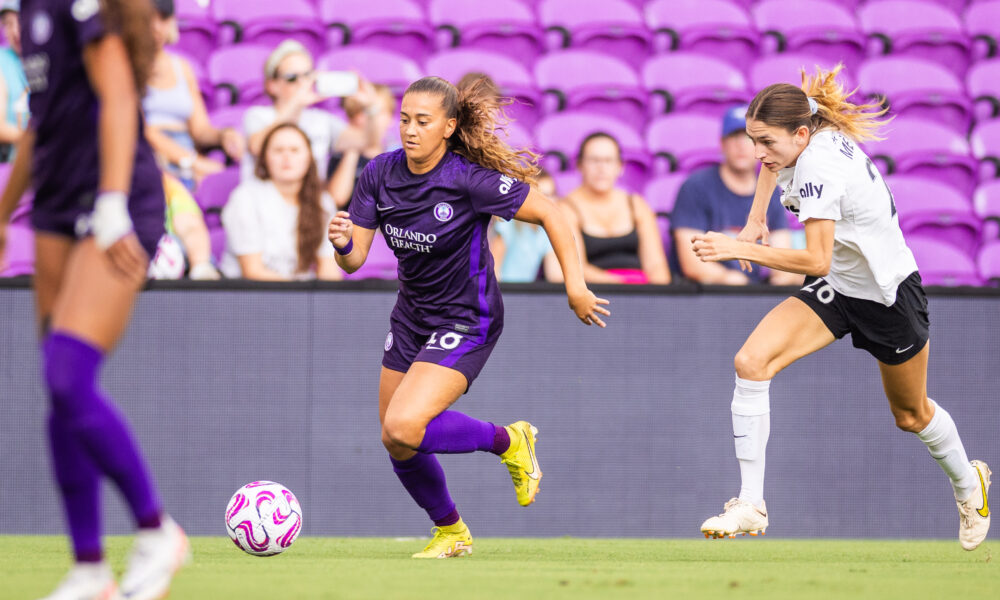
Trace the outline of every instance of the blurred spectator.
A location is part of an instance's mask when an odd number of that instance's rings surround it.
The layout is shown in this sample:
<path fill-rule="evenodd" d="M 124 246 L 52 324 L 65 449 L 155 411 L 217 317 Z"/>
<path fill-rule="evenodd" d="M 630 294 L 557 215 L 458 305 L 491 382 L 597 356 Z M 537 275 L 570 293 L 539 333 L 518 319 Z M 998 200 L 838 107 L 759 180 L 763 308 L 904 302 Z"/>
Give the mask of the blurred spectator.
<path fill-rule="evenodd" d="M 494 225 L 494 235 L 491 239 L 490 245 L 494 258 L 497 275 L 501 282 L 533 282 L 538 279 L 540 268 L 544 267 L 543 272 L 545 280 L 552 282 L 563 282 L 562 273 L 547 234 L 540 226 L 512 219 L 508 221 L 497 219 Z M 555 183 L 550 174 L 543 172 L 537 177 L 537 189 L 548 198 L 555 200 Z"/>
<path fill-rule="evenodd" d="M 283 124 L 295 124 L 308 136 L 316 162 L 320 180 L 326 181 L 329 158 L 333 152 L 343 152 L 349 149 L 362 150 L 379 142 L 373 123 L 366 132 L 347 127 L 346 122 L 327 111 L 312 106 L 327 99 L 319 95 L 315 88 L 316 77 L 312 55 L 301 43 L 290 39 L 282 42 L 271 54 L 265 64 L 265 90 L 274 103 L 270 106 L 255 106 L 248 109 L 244 116 L 243 126 L 251 156 L 244 157 L 240 177 L 245 180 L 253 176 L 255 171 L 255 158 L 259 155 L 263 141 L 272 127 Z M 352 97 L 366 110 L 376 105 L 377 100 L 372 84 L 362 79 L 357 93 Z"/>
<path fill-rule="evenodd" d="M 716 262 L 701 262 L 692 250 L 690 240 L 693 235 L 712 230 L 735 236 L 745 227 L 755 192 L 757 164 L 753 154 L 753 144 L 745 130 L 745 105 L 728 110 L 723 117 L 721 133 L 722 164 L 704 168 L 693 173 L 680 188 L 671 216 L 671 224 L 674 240 L 673 248 L 681 271 L 685 277 L 697 282 L 709 284 L 743 285 L 768 281 L 776 285 L 796 285 L 803 281 L 802 275 L 764 269 L 756 265 L 751 273 L 741 271 L 738 261 Z M 791 248 L 791 237 L 784 208 L 780 205 L 780 192 L 776 189 L 767 212 L 767 224 L 770 231 L 769 245 L 782 248 Z"/>
<path fill-rule="evenodd" d="M 28 87 L 21 59 L 20 29 L 18 18 L 20 0 L 3 0 L 0 4 L 0 21 L 9 47 L 0 48 L 0 105 L 4 111 L 4 117 L 0 124 L 0 162 L 9 162 L 13 160 L 14 146 L 27 126 L 28 116 Z"/>
<path fill-rule="evenodd" d="M 347 210 L 357 178 L 371 159 L 387 151 L 386 138 L 394 123 L 396 111 L 396 100 L 389 87 L 381 84 L 373 86 L 378 100 L 372 107 L 366 108 L 354 97 L 344 98 L 343 107 L 348 118 L 349 128 L 358 134 L 367 137 L 366 132 L 371 128 L 377 132 L 377 138 L 374 143 L 363 149 L 352 148 L 331 155 L 328 167 L 330 175 L 328 190 L 339 210 Z"/>
<path fill-rule="evenodd" d="M 239 161 L 245 152 L 245 141 L 241 133 L 232 128 L 218 129 L 212 126 L 194 74 L 186 59 L 180 56 L 166 51 L 165 46 L 177 42 L 178 32 L 173 0 L 154 0 L 153 34 L 159 50 L 155 58 L 143 106 L 146 117 L 145 135 L 164 165 L 166 171 L 182 180 L 189 189 L 206 176 L 221 171 L 225 166 L 219 162 L 200 155 L 196 148 L 221 147 L 232 160 Z"/>
<path fill-rule="evenodd" d="M 220 266 L 227 277 L 261 280 L 319 279 L 340 280 L 343 274 L 334 261 L 334 249 L 326 240 L 326 230 L 334 212 L 333 200 L 324 192 L 307 135 L 296 124 L 283 123 L 269 130 L 262 143 L 261 155 L 257 160 L 254 177 L 244 181 L 234 190 L 222 213 L 222 222 L 227 236 L 227 247 Z"/>
<path fill-rule="evenodd" d="M 620 146 L 615 138 L 605 133 L 594 133 L 583 139 L 578 152 L 577 166 L 582 178 L 581 185 L 567 195 L 563 203 L 567 217 L 578 233 L 584 262 L 584 274 L 587 281 L 594 283 L 644 283 L 667 284 L 671 278 L 654 212 L 640 195 L 630 193 L 618 187 L 617 183 L 623 172 Z"/>
<path fill-rule="evenodd" d="M 166 201 L 166 221 L 167 233 L 175 237 L 179 240 L 186 261 L 189 266 L 188 273 L 190 279 L 201 280 L 215 280 L 220 278 L 220 274 L 211 263 L 211 247 L 209 233 L 200 208 L 185 186 L 177 178 L 165 173 L 163 182 Z"/>

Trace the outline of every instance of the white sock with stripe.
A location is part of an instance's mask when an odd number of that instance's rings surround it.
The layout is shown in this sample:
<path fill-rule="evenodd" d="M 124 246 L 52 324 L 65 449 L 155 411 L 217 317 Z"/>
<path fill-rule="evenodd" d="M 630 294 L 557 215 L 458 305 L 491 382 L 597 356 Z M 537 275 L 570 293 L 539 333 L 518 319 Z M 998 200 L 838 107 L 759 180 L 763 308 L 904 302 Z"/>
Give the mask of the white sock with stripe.
<path fill-rule="evenodd" d="M 731 408 L 736 456 L 739 461 L 741 476 L 741 487 L 739 499 L 748 501 L 760 508 L 763 501 L 763 495 L 765 464 L 765 452 L 770 430 L 769 386 L 771 381 L 757 381 L 745 380 L 736 375 L 736 384 Z"/>
<path fill-rule="evenodd" d="M 916 435 L 927 447 L 931 455 L 935 459 L 951 480 L 956 498 L 961 501 L 967 499 L 975 490 L 979 484 L 977 472 L 970 463 L 955 424 L 949 413 L 928 397 L 929 402 L 935 407 L 934 415 L 926 427 Z"/>

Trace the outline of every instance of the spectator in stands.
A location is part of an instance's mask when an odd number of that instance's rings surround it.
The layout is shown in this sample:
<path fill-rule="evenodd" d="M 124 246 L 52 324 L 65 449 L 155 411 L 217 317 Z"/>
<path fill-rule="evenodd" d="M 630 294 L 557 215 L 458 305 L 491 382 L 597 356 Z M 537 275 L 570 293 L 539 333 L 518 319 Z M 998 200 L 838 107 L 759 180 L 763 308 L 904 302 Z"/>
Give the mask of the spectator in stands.
<path fill-rule="evenodd" d="M 538 278 L 541 268 L 546 281 L 559 283 L 563 281 L 561 269 L 547 235 L 540 226 L 521 221 L 496 219 L 494 223 L 494 233 L 489 244 L 494 257 L 496 274 L 501 282 L 535 282 Z M 536 188 L 547 198 L 556 199 L 555 179 L 548 173 L 542 170 L 536 178 Z"/>
<path fill-rule="evenodd" d="M 614 137 L 605 133 L 593 133 L 584 139 L 579 148 L 577 166 L 582 178 L 582 184 L 566 196 L 563 205 L 568 219 L 576 231 L 584 261 L 584 274 L 587 281 L 595 283 L 645 283 L 668 284 L 671 277 L 661 237 L 654 213 L 642 197 L 616 187 L 623 170 L 620 146 Z"/>
<path fill-rule="evenodd" d="M 184 252 L 186 262 L 189 266 L 188 275 L 191 280 L 217 280 L 221 276 L 212 263 L 210 238 L 201 209 L 182 182 L 169 174 L 164 173 L 164 189 L 166 201 L 166 231 L 178 239 Z"/>
<path fill-rule="evenodd" d="M 243 181 L 233 192 L 222 213 L 222 222 L 227 236 L 227 247 L 221 266 L 226 277 L 262 280 L 321 279 L 340 280 L 343 273 L 334 261 L 334 248 L 325 241 L 325 231 L 334 213 L 333 200 L 324 192 L 307 135 L 296 124 L 284 123 L 270 129 L 264 138 L 253 178 Z"/>
<path fill-rule="evenodd" d="M 374 129 L 378 134 L 374 142 L 366 148 L 351 148 L 331 155 L 328 167 L 330 175 L 328 190 L 339 210 L 347 210 L 357 179 L 368 162 L 376 156 L 387 151 L 386 138 L 389 130 L 393 128 L 396 110 L 396 100 L 388 86 L 377 84 L 374 88 L 378 101 L 370 112 L 358 99 L 353 97 L 345 98 L 342 104 L 348 119 L 348 127 L 360 136 L 365 136 L 369 128 Z"/>
<path fill-rule="evenodd" d="M 288 123 L 295 124 L 308 135 L 320 179 L 326 181 L 329 158 L 332 153 L 355 149 L 361 151 L 378 143 L 379 132 L 374 129 L 374 121 L 367 131 L 359 131 L 348 127 L 346 122 L 327 111 L 313 106 L 325 99 L 316 92 L 313 57 L 300 42 L 290 39 L 282 42 L 271 54 L 265 64 L 265 91 L 273 101 L 272 106 L 255 106 L 248 109 L 244 116 L 243 126 L 251 156 L 244 157 L 241 174 L 243 180 L 252 177 L 255 171 L 255 159 L 260 153 L 263 141 L 273 127 Z M 362 78 L 358 93 L 352 97 L 367 111 L 377 112 L 379 108 L 373 85 Z"/>
<path fill-rule="evenodd" d="M 145 134 L 166 171 L 182 180 L 189 189 L 206 176 L 221 171 L 225 165 L 199 154 L 198 148 L 222 147 L 226 154 L 235 161 L 240 161 L 245 151 L 245 140 L 240 132 L 232 128 L 217 129 L 211 123 L 191 67 L 185 58 L 167 51 L 165 46 L 176 42 L 178 33 L 173 0 L 154 0 L 153 34 L 158 48 L 143 104 L 146 120 Z"/>
<path fill-rule="evenodd" d="M 0 162 L 12 162 L 15 143 L 19 140 L 27 125 L 28 115 L 28 86 L 21 59 L 20 30 L 18 17 L 20 0 L 3 0 L 0 4 L 0 20 L 2 24 L 4 36 L 10 46 L 0 49 L 0 106 L 4 111 L 4 116 L 0 123 Z"/>
<path fill-rule="evenodd" d="M 727 111 L 722 119 L 721 142 L 723 161 L 720 165 L 707 167 L 693 173 L 680 188 L 671 216 L 671 225 L 674 238 L 673 248 L 682 274 L 693 281 L 708 284 L 743 285 L 768 281 L 776 285 L 797 285 L 804 279 L 801 275 L 764 269 L 759 266 L 748 273 L 740 270 L 739 261 L 715 262 L 703 262 L 695 254 L 691 245 L 692 236 L 710 231 L 723 232 L 735 237 L 746 223 L 756 188 L 756 161 L 753 154 L 753 143 L 746 134 L 745 123 L 746 106 L 736 106 Z M 784 209 L 780 203 L 779 194 L 776 189 L 767 212 L 768 227 L 770 231 L 769 245 L 781 248 L 791 248 L 791 237 Z"/>

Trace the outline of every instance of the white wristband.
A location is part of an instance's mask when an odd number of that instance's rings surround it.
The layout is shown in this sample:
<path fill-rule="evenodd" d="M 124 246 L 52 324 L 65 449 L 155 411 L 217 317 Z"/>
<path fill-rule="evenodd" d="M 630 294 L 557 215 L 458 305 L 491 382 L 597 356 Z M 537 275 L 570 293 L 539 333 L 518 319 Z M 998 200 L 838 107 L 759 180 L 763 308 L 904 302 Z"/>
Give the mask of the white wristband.
<path fill-rule="evenodd" d="M 98 195 L 95 204 L 91 219 L 91 231 L 99 248 L 105 250 L 133 230 L 133 224 L 128 211 L 127 203 L 128 199 L 124 192 L 103 192 Z"/>

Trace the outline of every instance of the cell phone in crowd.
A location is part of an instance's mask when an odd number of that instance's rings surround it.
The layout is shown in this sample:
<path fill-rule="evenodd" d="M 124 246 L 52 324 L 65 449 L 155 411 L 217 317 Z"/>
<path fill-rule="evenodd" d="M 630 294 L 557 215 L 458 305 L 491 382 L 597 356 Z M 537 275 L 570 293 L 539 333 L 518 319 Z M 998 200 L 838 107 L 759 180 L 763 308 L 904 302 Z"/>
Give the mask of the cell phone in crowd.
<path fill-rule="evenodd" d="M 357 73 L 346 71 L 321 71 L 316 74 L 315 90 L 321 97 L 345 97 L 354 95 L 358 91 L 359 85 L 359 77 Z"/>

